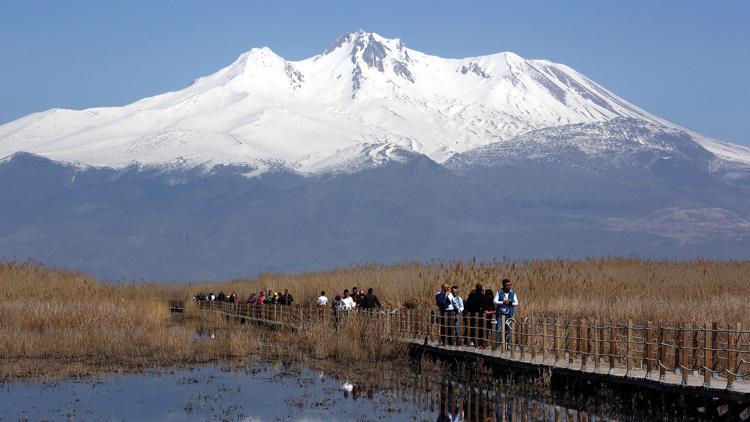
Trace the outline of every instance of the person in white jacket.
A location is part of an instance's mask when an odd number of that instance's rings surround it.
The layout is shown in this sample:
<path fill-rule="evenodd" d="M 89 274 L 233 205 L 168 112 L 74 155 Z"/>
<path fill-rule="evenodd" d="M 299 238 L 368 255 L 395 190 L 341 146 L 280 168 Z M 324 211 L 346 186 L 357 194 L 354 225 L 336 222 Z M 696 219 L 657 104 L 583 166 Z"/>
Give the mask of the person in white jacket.
<path fill-rule="evenodd" d="M 464 310 L 464 306 L 462 298 L 459 295 L 459 290 L 457 285 L 453 285 L 448 296 L 449 299 L 454 312 L 453 315 L 455 321 L 454 324 L 454 336 L 456 340 L 455 345 L 464 345 L 460 334 L 461 330 L 461 315 Z"/>
<path fill-rule="evenodd" d="M 342 300 L 341 309 L 344 310 L 348 311 L 354 309 L 356 305 L 353 299 L 349 294 L 349 292 L 347 288 L 345 291 L 344 289 Z"/>

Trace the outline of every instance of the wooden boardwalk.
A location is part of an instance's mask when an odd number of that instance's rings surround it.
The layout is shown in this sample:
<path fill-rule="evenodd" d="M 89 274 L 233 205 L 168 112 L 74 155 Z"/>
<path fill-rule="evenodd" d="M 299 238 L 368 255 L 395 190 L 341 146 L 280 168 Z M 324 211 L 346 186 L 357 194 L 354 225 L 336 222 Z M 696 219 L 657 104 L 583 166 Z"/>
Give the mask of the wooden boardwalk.
<path fill-rule="evenodd" d="M 368 332 L 379 333 L 385 340 L 405 342 L 429 351 L 460 358 L 479 359 L 505 366 L 564 372 L 615 384 L 629 384 L 701 395 L 730 397 L 750 404 L 750 348 L 750 330 L 743 330 L 739 325 L 729 328 L 722 328 L 712 322 L 702 327 L 656 325 L 648 320 L 639 325 L 632 321 L 615 323 L 584 319 L 540 318 L 523 317 L 515 320 L 495 322 L 483 315 L 467 315 L 458 320 L 459 336 L 455 336 L 456 318 L 420 309 L 402 309 L 372 312 L 364 311 L 344 311 L 334 314 L 331 309 L 296 306 L 231 304 L 215 302 L 196 302 L 196 308 L 240 320 L 294 329 L 303 329 L 312 324 L 347 324 L 357 320 L 368 325 Z M 170 302 L 170 308 L 175 311 L 184 310 L 184 302 Z M 513 327 L 506 334 L 505 327 Z"/>

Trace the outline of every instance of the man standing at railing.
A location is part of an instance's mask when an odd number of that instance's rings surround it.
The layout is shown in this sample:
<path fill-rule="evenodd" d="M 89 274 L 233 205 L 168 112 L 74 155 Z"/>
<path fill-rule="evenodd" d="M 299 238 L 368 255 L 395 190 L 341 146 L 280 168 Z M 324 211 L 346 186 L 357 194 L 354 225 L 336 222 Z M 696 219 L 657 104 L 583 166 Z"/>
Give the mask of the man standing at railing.
<path fill-rule="evenodd" d="M 497 342 L 500 343 L 500 335 L 502 328 L 502 319 L 504 316 L 506 320 L 505 329 L 505 341 L 506 345 L 510 343 L 512 326 L 510 319 L 514 318 L 516 309 L 519 304 L 518 297 L 514 290 L 511 289 L 512 283 L 509 279 L 502 279 L 502 289 L 497 292 L 493 301 L 496 306 L 497 330 Z"/>
<path fill-rule="evenodd" d="M 374 293 L 372 288 L 368 288 L 367 293 L 361 303 L 361 307 L 364 309 L 368 309 L 370 310 L 376 307 L 379 309 L 381 308 L 381 304 L 378 298 Z"/>
<path fill-rule="evenodd" d="M 288 292 L 288 289 L 284 289 L 284 293 L 281 296 L 279 300 L 279 304 L 281 305 L 285 305 L 289 306 L 292 305 L 293 300 L 293 296 Z"/>
<path fill-rule="evenodd" d="M 447 283 L 443 283 L 441 286 L 441 291 L 436 294 L 435 298 L 438 309 L 438 324 L 440 328 L 440 341 L 441 345 L 446 345 L 446 341 L 451 335 L 450 322 L 449 324 L 450 319 L 453 315 L 453 306 L 450 297 L 449 287 Z"/>

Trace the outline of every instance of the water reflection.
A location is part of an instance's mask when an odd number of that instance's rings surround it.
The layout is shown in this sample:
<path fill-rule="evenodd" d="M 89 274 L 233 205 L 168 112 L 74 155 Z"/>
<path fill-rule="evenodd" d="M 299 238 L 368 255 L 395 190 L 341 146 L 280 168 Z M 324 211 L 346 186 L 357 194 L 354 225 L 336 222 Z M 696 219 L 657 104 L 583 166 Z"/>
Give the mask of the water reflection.
<path fill-rule="evenodd" d="M 192 338 L 193 341 L 197 341 L 212 340 L 216 338 L 216 334 L 214 329 L 207 328 L 201 325 L 196 327 L 195 332 Z"/>
<path fill-rule="evenodd" d="M 586 413 L 523 397 L 510 395 L 497 391 L 493 392 L 481 389 L 448 384 L 439 386 L 436 399 L 439 407 L 437 421 L 495 421 L 499 422 L 548 420 L 552 421 L 583 420 L 598 420 L 595 416 L 591 416 Z"/>
<path fill-rule="evenodd" d="M 276 419 L 343 420 L 502 421 L 548 420 L 553 421 L 596 421 L 602 418 L 554 404 L 551 400 L 510 392 L 510 387 L 498 388 L 480 384 L 438 380 L 432 371 L 415 372 L 407 368 L 396 366 L 368 371 L 342 370 L 332 363 L 333 369 L 312 369 L 299 365 L 286 365 L 280 362 L 255 363 L 238 366 L 209 365 L 183 370 L 114 376 L 85 380 L 67 380 L 50 384 L 36 383 L 0 383 L 0 419 L 72 419 L 195 420 L 218 419 L 272 420 Z"/>
<path fill-rule="evenodd" d="M 466 385 L 452 381 L 448 382 L 433 383 L 418 376 L 407 386 L 401 384 L 396 394 L 401 400 L 413 403 L 422 411 L 435 416 L 438 422 L 457 421 L 495 421 L 499 422 L 548 420 L 553 421 L 591 421 L 604 420 L 604 418 L 585 412 L 560 406 L 548 401 L 525 396 L 517 393 L 512 394 L 496 389 L 490 389 L 475 385 Z"/>

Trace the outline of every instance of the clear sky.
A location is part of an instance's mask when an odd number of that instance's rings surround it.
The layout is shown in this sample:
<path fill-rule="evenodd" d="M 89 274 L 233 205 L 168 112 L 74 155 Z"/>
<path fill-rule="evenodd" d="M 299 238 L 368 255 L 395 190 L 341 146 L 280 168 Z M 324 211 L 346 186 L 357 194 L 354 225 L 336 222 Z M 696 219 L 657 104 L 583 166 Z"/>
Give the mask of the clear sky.
<path fill-rule="evenodd" d="M 626 99 L 652 113 L 706 135 L 750 146 L 750 1 L 523 1 L 511 2 L 429 1 L 304 1 L 284 3 L 276 1 L 79 1 L 1 0 L 0 5 L 0 123 L 52 107 L 77 108 L 125 104 L 141 98 L 184 87 L 197 77 L 207 75 L 234 61 L 239 54 L 253 47 L 267 46 L 287 59 L 300 59 L 319 53 L 341 35 L 359 28 L 403 40 L 408 47 L 427 53 L 456 58 L 510 50 L 527 58 L 541 58 L 567 64 Z"/>

